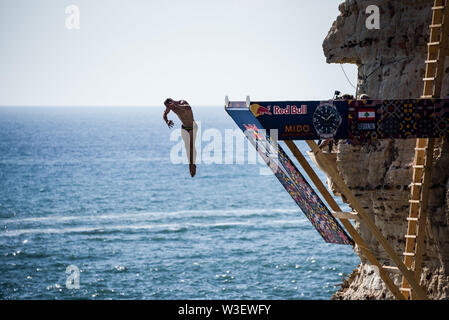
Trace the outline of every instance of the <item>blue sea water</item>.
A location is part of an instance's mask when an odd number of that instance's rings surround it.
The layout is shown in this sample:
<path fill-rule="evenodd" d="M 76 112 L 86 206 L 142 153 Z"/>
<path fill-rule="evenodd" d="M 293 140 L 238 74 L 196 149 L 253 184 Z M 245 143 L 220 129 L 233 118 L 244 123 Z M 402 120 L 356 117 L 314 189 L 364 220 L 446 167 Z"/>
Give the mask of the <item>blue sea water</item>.
<path fill-rule="evenodd" d="M 360 261 L 350 247 L 325 243 L 274 176 L 260 174 L 261 164 L 199 164 L 195 178 L 191 179 L 186 164 L 173 164 L 170 160 L 170 152 L 177 141 L 170 141 L 170 131 L 162 120 L 162 108 L 56 108 L 34 107 L 15 108 L 1 107 L 0 113 L 0 299 L 329 299 L 337 290 L 343 276 L 350 273 Z M 223 134 L 225 129 L 237 129 L 222 108 L 195 108 L 195 118 L 201 121 L 202 131 L 214 128 Z M 66 287 L 68 265 L 80 269 L 78 290 Z M 303 144 L 299 144 L 301 151 L 307 150 Z"/>

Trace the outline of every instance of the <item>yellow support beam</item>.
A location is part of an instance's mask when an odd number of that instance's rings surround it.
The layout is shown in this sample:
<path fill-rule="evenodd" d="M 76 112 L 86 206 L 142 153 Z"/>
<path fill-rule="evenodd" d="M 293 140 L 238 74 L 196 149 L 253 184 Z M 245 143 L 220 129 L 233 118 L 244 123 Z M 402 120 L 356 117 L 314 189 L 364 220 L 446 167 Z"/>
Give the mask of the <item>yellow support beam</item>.
<path fill-rule="evenodd" d="M 348 219 L 338 219 L 353 239 L 356 244 L 370 263 L 377 267 L 379 271 L 379 275 L 396 298 L 400 300 L 404 300 L 403 296 L 398 288 L 391 279 L 382 265 L 377 259 L 368 247 L 366 243 Z M 342 211 L 340 207 L 327 189 L 317 175 L 306 159 L 297 147 L 294 141 L 286 140 L 285 142 L 288 147 L 323 197 L 333 211 L 338 212 Z"/>
<path fill-rule="evenodd" d="M 351 205 L 353 209 L 357 212 L 360 219 L 370 231 L 388 255 L 389 257 L 398 268 L 401 273 L 409 283 L 419 299 L 428 300 L 428 298 L 423 288 L 419 284 L 415 277 L 414 273 L 409 270 L 396 253 L 393 248 L 385 238 L 377 227 L 372 219 L 349 188 L 339 173 L 335 164 L 329 162 L 315 142 L 307 139 L 306 142 L 309 146 L 317 159 L 327 171 L 330 177 L 337 187 L 340 192 L 344 195 Z"/>

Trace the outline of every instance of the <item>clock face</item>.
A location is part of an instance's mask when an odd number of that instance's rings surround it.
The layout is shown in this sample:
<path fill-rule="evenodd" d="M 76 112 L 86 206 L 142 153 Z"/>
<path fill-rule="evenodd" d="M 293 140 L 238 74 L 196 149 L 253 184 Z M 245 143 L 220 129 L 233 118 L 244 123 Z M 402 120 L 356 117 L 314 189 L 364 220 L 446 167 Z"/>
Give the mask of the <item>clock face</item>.
<path fill-rule="evenodd" d="M 328 135 L 335 134 L 341 122 L 341 117 L 336 109 L 334 105 L 329 104 L 325 104 L 319 106 L 316 110 L 313 117 L 313 123 L 318 133 Z"/>

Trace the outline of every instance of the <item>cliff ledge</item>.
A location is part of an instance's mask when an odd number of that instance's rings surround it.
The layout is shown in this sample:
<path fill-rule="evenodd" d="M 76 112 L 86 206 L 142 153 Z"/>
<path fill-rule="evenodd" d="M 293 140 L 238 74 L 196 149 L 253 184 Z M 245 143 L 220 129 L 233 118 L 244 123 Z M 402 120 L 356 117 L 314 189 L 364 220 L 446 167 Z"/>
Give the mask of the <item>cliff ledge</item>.
<path fill-rule="evenodd" d="M 427 43 L 433 0 L 388 1 L 384 0 L 347 0 L 339 6 L 340 14 L 332 26 L 323 44 L 324 52 L 328 63 L 355 63 L 358 67 L 359 93 L 365 93 L 375 99 L 408 98 L 419 98 L 422 92 Z M 337 146 L 337 167 L 348 185 L 374 219 L 376 224 L 400 255 L 405 249 L 406 218 L 408 214 L 410 189 L 415 140 L 411 140 L 381 140 L 361 146 L 356 146 L 340 141 Z M 427 225 L 421 284 L 425 286 L 431 299 L 449 299 L 449 147 L 446 141 L 440 141 L 435 149 L 435 157 L 429 203 L 429 217 Z M 344 287 L 334 295 L 332 299 L 395 299 L 381 280 L 373 266 L 355 248 L 362 262 L 346 280 Z M 382 264 L 391 265 L 390 259 L 363 225 L 356 222 L 355 226 Z M 380 29 L 368 30 L 365 25 L 367 16 L 365 12 L 366 7 L 374 4 L 380 8 Z M 449 68 L 446 68 L 443 89 L 444 96 L 449 92 Z M 393 278 L 398 286 L 401 279 L 397 273 Z"/>

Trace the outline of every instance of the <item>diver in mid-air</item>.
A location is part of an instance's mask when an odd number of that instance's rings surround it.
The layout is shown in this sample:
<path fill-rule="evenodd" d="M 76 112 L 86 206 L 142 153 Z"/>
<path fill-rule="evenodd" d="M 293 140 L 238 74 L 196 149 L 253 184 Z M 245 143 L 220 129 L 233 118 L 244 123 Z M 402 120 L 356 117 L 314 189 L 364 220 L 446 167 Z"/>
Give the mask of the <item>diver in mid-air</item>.
<path fill-rule="evenodd" d="M 198 127 L 197 126 L 194 119 L 192 109 L 188 102 L 184 100 L 176 101 L 170 98 L 167 98 L 164 103 L 166 109 L 162 117 L 170 129 L 174 125 L 173 121 L 167 119 L 167 116 L 170 111 L 174 112 L 182 122 L 182 137 L 185 145 L 187 157 L 188 157 L 190 175 L 194 177 L 196 173 L 196 167 L 195 163 L 196 157 L 195 141 Z"/>

